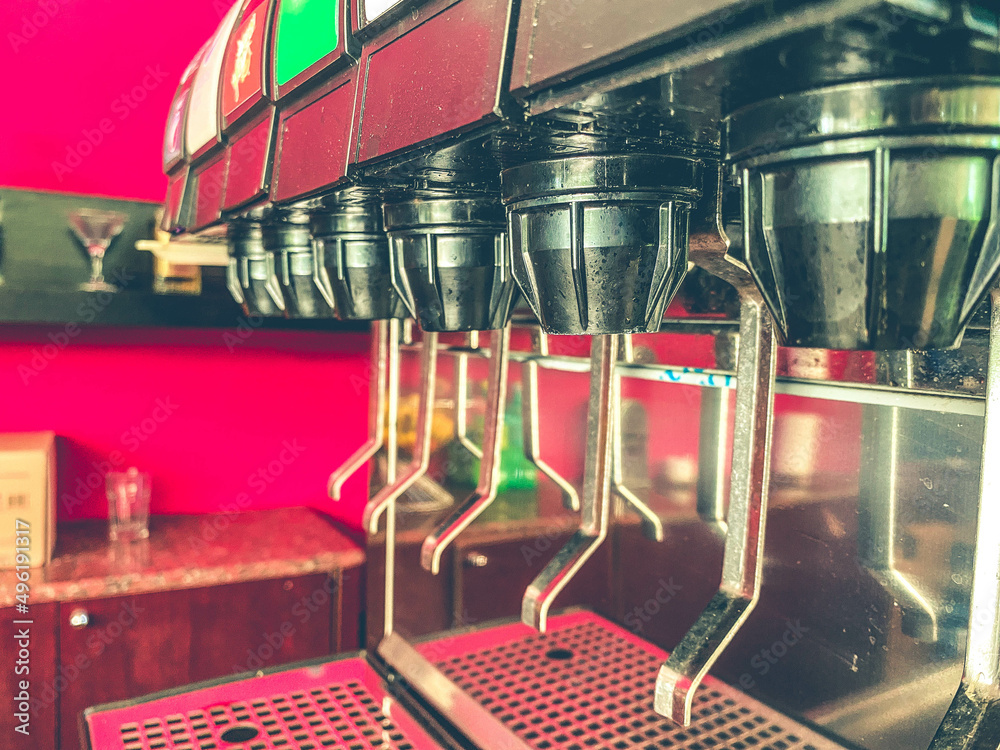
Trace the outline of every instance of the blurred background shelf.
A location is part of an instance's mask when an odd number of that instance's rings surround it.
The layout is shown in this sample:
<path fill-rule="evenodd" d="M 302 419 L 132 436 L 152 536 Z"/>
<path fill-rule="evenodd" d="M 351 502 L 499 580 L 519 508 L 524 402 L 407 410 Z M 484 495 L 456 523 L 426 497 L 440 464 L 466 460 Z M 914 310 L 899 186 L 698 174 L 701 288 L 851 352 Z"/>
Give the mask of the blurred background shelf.
<path fill-rule="evenodd" d="M 217 328 L 247 325 L 246 318 L 225 287 L 225 268 L 218 266 L 201 267 L 201 294 L 163 294 L 154 292 L 154 256 L 135 248 L 137 240 L 153 240 L 160 205 L 148 202 L 14 189 L 0 189 L 0 316 L 0 323 L 18 323 Z M 121 234 L 113 242 L 105 257 L 105 277 L 120 288 L 115 294 L 80 291 L 78 286 L 89 279 L 89 263 L 85 249 L 72 234 L 67 217 L 70 211 L 81 208 L 121 211 L 130 217 Z M 323 331 L 365 331 L 367 323 L 348 323 L 332 320 L 254 319 L 253 328 Z"/>

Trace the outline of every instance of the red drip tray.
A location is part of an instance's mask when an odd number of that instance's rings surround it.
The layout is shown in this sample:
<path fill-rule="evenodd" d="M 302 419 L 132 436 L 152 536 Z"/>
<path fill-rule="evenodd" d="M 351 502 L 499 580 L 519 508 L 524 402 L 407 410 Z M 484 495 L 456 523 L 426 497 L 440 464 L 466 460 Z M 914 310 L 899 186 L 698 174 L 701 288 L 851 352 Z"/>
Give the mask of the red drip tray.
<path fill-rule="evenodd" d="M 529 747 L 541 750 L 660 750 L 843 750 L 841 746 L 711 677 L 706 678 L 695 699 L 692 725 L 684 729 L 654 712 L 652 707 L 656 675 L 668 654 L 605 619 L 584 611 L 551 618 L 545 636 L 519 623 L 477 631 L 417 645 L 418 652 Z"/>
<path fill-rule="evenodd" d="M 355 658 L 218 684 L 189 692 L 89 709 L 85 719 L 93 750 L 321 750 L 328 747 L 340 750 L 437 750 L 441 747 L 385 689 L 382 680 L 363 659 Z"/>

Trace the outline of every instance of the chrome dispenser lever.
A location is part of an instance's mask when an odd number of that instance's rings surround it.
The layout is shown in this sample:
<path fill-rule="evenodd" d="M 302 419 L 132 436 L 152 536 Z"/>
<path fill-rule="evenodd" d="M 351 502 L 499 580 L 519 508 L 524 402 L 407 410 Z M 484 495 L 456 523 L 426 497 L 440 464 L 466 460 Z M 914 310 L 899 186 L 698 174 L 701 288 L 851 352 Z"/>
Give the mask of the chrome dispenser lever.
<path fill-rule="evenodd" d="M 579 494 L 573 484 L 566 480 L 541 457 L 541 445 L 539 409 L 539 364 L 533 356 L 524 361 L 522 378 L 525 385 L 522 403 L 523 442 L 526 456 L 541 473 L 560 488 L 563 494 L 563 503 L 566 508 L 575 512 L 580 510 Z M 539 328 L 532 328 L 532 352 L 539 357 L 549 356 L 548 334 Z"/>
<path fill-rule="evenodd" d="M 651 539 L 660 543 L 664 538 L 664 528 L 661 520 L 644 501 L 627 488 L 624 483 L 623 428 L 622 424 L 621 373 L 616 369 L 612 377 L 614 421 L 615 434 L 613 448 L 613 481 L 614 492 L 637 512 L 642 520 L 644 532 Z M 622 358 L 626 363 L 634 362 L 634 352 L 631 333 L 623 335 Z"/>
<path fill-rule="evenodd" d="M 744 623 L 759 600 L 762 570 L 772 414 L 772 395 L 775 373 L 774 353 L 775 341 L 771 321 L 758 294 L 745 287 L 741 292 L 741 338 L 737 373 L 736 430 L 734 436 L 732 477 L 728 523 L 720 588 L 697 621 L 673 651 L 658 675 L 655 694 L 655 710 L 681 724 L 689 726 L 695 692 L 711 667 Z"/>
<path fill-rule="evenodd" d="M 249 315 L 249 311 L 246 305 L 246 301 L 239 275 L 239 259 L 235 257 L 230 257 L 226 269 L 226 286 L 235 302 L 242 307 L 245 315 Z"/>
<path fill-rule="evenodd" d="M 393 486 L 397 480 L 398 460 L 398 422 L 400 379 L 400 365 L 399 344 L 401 329 L 399 319 L 390 320 L 389 335 L 388 397 L 386 419 L 386 486 Z M 383 594 L 383 636 L 389 636 L 394 629 L 395 580 L 396 528 L 395 497 L 385 507 L 385 527 L 386 531 L 385 552 L 385 572 Z M 402 330 L 412 339 L 412 331 L 407 324 L 410 320 L 403 320 Z"/>
<path fill-rule="evenodd" d="M 395 367 L 398 360 L 399 321 L 395 320 L 379 320 L 372 323 L 372 344 L 370 360 L 370 390 L 374 397 L 369 399 L 369 439 L 343 465 L 331 474 L 328 484 L 328 495 L 334 501 L 340 501 L 342 488 L 347 479 L 357 471 L 375 455 L 384 445 L 386 421 L 387 375 Z"/>
<path fill-rule="evenodd" d="M 423 335 L 421 358 L 421 388 L 416 429 L 416 441 L 412 460 L 405 474 L 396 481 L 387 485 L 369 501 L 365 508 L 363 518 L 363 527 L 371 534 L 377 533 L 379 520 L 386 508 L 395 503 L 396 499 L 410 488 L 426 471 L 429 466 L 436 385 L 437 348 L 438 334 L 426 331 Z"/>
<path fill-rule="evenodd" d="M 991 313 L 985 419 L 980 480 L 980 491 L 968 634 L 962 682 L 930 746 L 930 750 L 972 750 L 997 747 L 1000 736 L 1000 534 L 996 533 L 1000 525 L 1000 463 L 996 460 L 1000 447 L 1000 321 L 1000 289 L 991 291 Z"/>
<path fill-rule="evenodd" d="M 455 401 L 456 423 L 455 436 L 458 442 L 472 455 L 480 461 L 483 457 L 483 451 L 468 438 L 467 431 L 468 391 L 468 373 L 469 353 L 461 352 L 455 358 Z M 470 350 L 479 348 L 479 331 L 472 331 L 467 334 L 467 346 Z"/>
<path fill-rule="evenodd" d="M 413 344 L 415 340 L 414 331 L 416 327 L 416 321 L 412 318 L 406 318 L 403 320 L 402 333 L 402 343 L 409 346 Z"/>
<path fill-rule="evenodd" d="M 612 466 L 613 388 L 614 371 L 620 345 L 620 336 L 612 334 L 593 338 L 591 359 L 591 377 L 588 416 L 588 429 L 581 527 L 529 586 L 522 601 L 522 622 L 542 632 L 546 630 L 548 612 L 554 600 L 605 539 L 608 529 Z"/>
<path fill-rule="evenodd" d="M 689 725 L 695 693 L 708 672 L 759 602 L 761 584 L 768 491 L 776 345 L 773 323 L 762 297 L 745 266 L 728 255 L 728 243 L 718 223 L 721 180 L 715 183 L 715 200 L 705 201 L 710 209 L 705 221 L 691 237 L 691 259 L 706 270 L 733 285 L 740 295 L 740 334 L 737 369 L 737 388 L 729 512 L 720 589 L 660 669 L 656 682 L 654 704 L 655 711 L 685 726 Z"/>
<path fill-rule="evenodd" d="M 474 493 L 461 503 L 437 529 L 425 539 L 421 551 L 421 565 L 436 576 L 440 571 L 440 561 L 445 550 L 496 498 L 499 481 L 500 457 L 502 447 L 508 376 L 510 332 L 511 328 L 509 324 L 502 329 L 493 331 L 490 344 L 491 356 L 484 442 L 478 485 Z"/>

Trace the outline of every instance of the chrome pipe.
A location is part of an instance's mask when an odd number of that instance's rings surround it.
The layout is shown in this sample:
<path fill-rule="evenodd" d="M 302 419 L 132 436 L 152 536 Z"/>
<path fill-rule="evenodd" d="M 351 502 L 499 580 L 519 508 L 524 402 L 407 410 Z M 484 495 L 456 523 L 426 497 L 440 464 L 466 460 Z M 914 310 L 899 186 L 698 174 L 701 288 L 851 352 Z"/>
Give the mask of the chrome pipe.
<path fill-rule="evenodd" d="M 387 375 L 398 360 L 398 321 L 380 320 L 373 323 L 371 332 L 370 377 L 370 390 L 368 424 L 369 432 L 368 440 L 340 467 L 331 474 L 328 483 L 328 496 L 335 501 L 339 501 L 344 483 L 373 457 L 384 445 L 386 420 L 385 415 L 387 392 L 386 381 Z M 394 348 L 395 356 L 390 362 L 390 348 Z M 393 343 L 392 330 L 396 330 L 395 347 Z"/>
<path fill-rule="evenodd" d="M 583 502 L 580 528 L 528 587 L 522 602 L 521 621 L 543 633 L 546 629 L 549 609 L 555 599 L 606 538 L 609 522 L 614 411 L 613 390 L 614 370 L 620 346 L 620 336 L 612 334 L 593 338 L 591 359 L 591 374 Z"/>
<path fill-rule="evenodd" d="M 509 324 L 502 329 L 491 332 L 491 355 L 484 442 L 477 489 L 457 507 L 439 527 L 424 540 L 421 551 L 421 565 L 434 575 L 439 575 L 441 558 L 448 546 L 492 504 L 497 495 L 499 482 L 505 411 L 506 407 L 509 363 L 508 358 L 511 328 Z"/>
<path fill-rule="evenodd" d="M 1000 453 L 1000 289 L 991 291 L 991 319 L 985 420 L 980 481 L 980 492 L 968 633 L 962 682 L 930 746 L 930 750 L 976 750 L 997 745 L 1000 734 L 1000 532 L 1000 463 L 996 458 Z"/>
<path fill-rule="evenodd" d="M 416 429 L 416 442 L 411 462 L 405 474 L 379 491 L 368 503 L 364 509 L 363 526 L 370 535 L 377 534 L 380 516 L 427 471 L 430 458 L 432 429 L 436 388 L 436 374 L 438 334 L 425 332 L 421 360 L 421 388 Z"/>
<path fill-rule="evenodd" d="M 690 725 L 695 694 L 707 674 L 745 622 L 759 601 L 763 566 L 773 414 L 773 395 L 775 382 L 776 344 L 773 323 L 761 294 L 744 265 L 728 256 L 728 243 L 718 223 L 719 212 L 716 208 L 691 238 L 691 260 L 734 286 L 740 295 L 740 335 L 738 351 L 735 418 L 728 523 L 724 549 L 721 582 L 717 593 L 671 654 L 656 678 L 654 710 L 684 726 Z M 716 184 L 716 202 L 720 193 Z"/>
<path fill-rule="evenodd" d="M 522 378 L 524 385 L 522 412 L 523 442 L 526 456 L 541 473 L 560 488 L 562 493 L 564 507 L 574 512 L 580 512 L 580 498 L 575 486 L 563 477 L 545 461 L 542 455 L 540 429 L 539 358 L 549 357 L 548 334 L 537 326 L 531 329 L 533 356 L 526 358 L 523 362 Z"/>

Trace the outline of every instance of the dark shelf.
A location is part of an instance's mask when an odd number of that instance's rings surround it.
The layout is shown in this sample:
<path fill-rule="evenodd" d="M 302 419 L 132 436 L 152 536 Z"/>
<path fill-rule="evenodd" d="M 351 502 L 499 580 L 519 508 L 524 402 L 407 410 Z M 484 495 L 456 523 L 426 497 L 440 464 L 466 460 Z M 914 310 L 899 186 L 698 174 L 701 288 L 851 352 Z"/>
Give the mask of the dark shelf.
<path fill-rule="evenodd" d="M 153 293 L 153 256 L 135 249 L 136 240 L 153 238 L 158 204 L 89 196 L 7 189 L 0 190 L 0 324 L 24 324 L 226 328 L 249 325 L 238 306 L 226 290 L 223 268 L 203 268 L 201 295 L 169 295 Z M 84 249 L 70 231 L 67 214 L 77 207 L 121 211 L 129 215 L 128 224 L 109 249 L 105 262 L 105 276 L 111 280 L 128 279 L 128 283 L 115 294 L 82 292 L 78 287 L 89 277 L 89 264 Z M 349 332 L 366 331 L 368 324 L 330 320 L 287 320 L 274 318 L 250 320 L 251 327 L 278 330 Z"/>
<path fill-rule="evenodd" d="M 157 295 L 150 292 L 124 290 L 114 294 L 96 294 L 74 290 L 35 290 L 13 289 L 5 285 L 0 287 L 0 324 L 15 323 L 154 327 L 158 326 L 220 328 L 235 327 L 248 324 L 241 310 L 231 299 L 212 296 Z M 254 328 L 285 330 L 332 331 L 356 332 L 368 330 L 368 324 L 330 320 L 291 320 L 263 318 L 251 321 Z"/>

